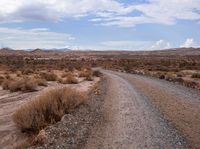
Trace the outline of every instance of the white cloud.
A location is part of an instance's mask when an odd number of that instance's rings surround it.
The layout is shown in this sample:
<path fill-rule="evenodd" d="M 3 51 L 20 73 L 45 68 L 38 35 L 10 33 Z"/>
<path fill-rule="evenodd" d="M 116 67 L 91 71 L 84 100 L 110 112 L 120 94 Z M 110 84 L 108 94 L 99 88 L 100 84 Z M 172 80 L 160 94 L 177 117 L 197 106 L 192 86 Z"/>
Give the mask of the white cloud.
<path fill-rule="evenodd" d="M 139 51 L 155 50 L 162 49 L 166 49 L 171 47 L 169 42 L 163 41 L 165 40 L 161 40 L 154 42 L 156 41 L 146 41 L 124 40 L 117 40 L 115 41 L 107 41 L 101 42 L 95 45 L 79 45 L 71 47 L 73 49 L 85 49 L 102 50 L 122 50 Z"/>
<path fill-rule="evenodd" d="M 200 20 L 200 0 L 147 0 L 147 3 L 125 4 L 121 1 L 113 0 L 80 0 L 75 2 L 74 0 L 28 0 L 0 0 L 0 4 L 2 9 L 0 9 L 0 22 L 17 22 L 31 20 L 43 20 L 60 21 L 68 17 L 72 17 L 74 18 L 88 16 L 88 15 L 92 16 L 91 21 L 95 21 L 96 24 L 107 26 L 132 27 L 138 24 L 151 23 L 155 23 L 169 25 L 175 24 L 177 20 L 181 19 L 186 20 L 193 20 L 199 22 Z"/>
<path fill-rule="evenodd" d="M 70 48 L 75 49 L 84 49 L 101 50 L 128 50 L 132 51 L 145 50 L 149 50 L 149 47 L 154 43 L 151 41 L 144 41 L 128 40 L 115 40 L 113 41 L 106 41 L 100 42 L 95 45 L 78 45 L 70 47 Z"/>
<path fill-rule="evenodd" d="M 96 18 L 98 19 L 92 19 L 92 21 L 99 22 L 100 22 L 101 25 L 110 26 L 128 27 L 132 27 L 139 24 L 152 23 L 170 25 L 176 24 L 177 20 L 193 20 L 198 22 L 200 19 L 200 0 L 148 0 L 148 3 L 142 4 L 132 5 L 128 7 L 130 11 L 131 10 L 132 14 L 137 14 L 139 11 L 140 15 L 136 15 L 134 16 L 128 13 L 125 15 L 113 15 L 105 18 L 99 17 Z"/>
<path fill-rule="evenodd" d="M 187 47 L 185 48 L 192 47 L 197 47 L 198 46 L 196 42 L 195 42 L 193 38 L 187 38 L 186 41 L 179 47 Z"/>
<path fill-rule="evenodd" d="M 171 47 L 170 43 L 165 41 L 161 39 L 162 40 L 156 41 L 156 43 L 152 45 L 150 49 L 152 50 L 156 50 L 167 49 L 171 48 Z"/>
<path fill-rule="evenodd" d="M 3 21 L 15 21 L 36 20 L 46 20 L 59 21 L 66 17 L 75 17 L 73 18 L 86 16 L 90 14 L 95 14 L 106 13 L 123 14 L 128 12 L 130 11 L 126 8 L 120 3 L 116 1 L 112 0 L 80 0 L 76 2 L 73 0 L 28 0 L 30 1 L 24 0 L 17 0 L 19 1 L 13 0 L 0 0 L 0 4 L 2 8 L 6 8 L 1 10 L 0 11 L 0 19 Z"/>
<path fill-rule="evenodd" d="M 149 41 L 137 41 L 123 40 L 125 41 L 121 40 L 123 41 L 109 41 L 101 42 L 100 45 L 106 49 L 119 50 L 139 50 L 147 48 L 150 44 L 151 46 L 151 42 Z"/>
<path fill-rule="evenodd" d="M 8 46 L 15 49 L 37 48 L 50 48 L 61 47 L 66 46 L 69 42 L 70 41 L 75 39 L 74 37 L 68 34 L 62 33 L 52 32 L 45 28 L 24 29 L 16 28 L 14 29 L 12 28 L 0 28 L 0 45 L 4 46 Z"/>

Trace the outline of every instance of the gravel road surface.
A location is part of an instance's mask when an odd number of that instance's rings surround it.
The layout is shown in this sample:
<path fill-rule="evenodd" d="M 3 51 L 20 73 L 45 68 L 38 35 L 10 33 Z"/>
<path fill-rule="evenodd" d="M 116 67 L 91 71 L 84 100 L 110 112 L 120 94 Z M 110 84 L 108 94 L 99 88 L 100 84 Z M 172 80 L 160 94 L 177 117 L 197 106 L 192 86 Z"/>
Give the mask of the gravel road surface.
<path fill-rule="evenodd" d="M 187 148 L 199 148 L 200 146 L 199 137 L 200 125 L 200 106 L 200 95 L 199 91 L 191 89 L 165 81 L 149 77 L 103 70 L 103 72 L 108 79 L 108 89 L 102 109 L 103 113 L 103 120 L 96 125 L 92 130 L 85 147 L 87 149 L 125 149 L 144 148 L 153 149 L 162 148 L 171 149 L 178 148 L 182 149 Z"/>

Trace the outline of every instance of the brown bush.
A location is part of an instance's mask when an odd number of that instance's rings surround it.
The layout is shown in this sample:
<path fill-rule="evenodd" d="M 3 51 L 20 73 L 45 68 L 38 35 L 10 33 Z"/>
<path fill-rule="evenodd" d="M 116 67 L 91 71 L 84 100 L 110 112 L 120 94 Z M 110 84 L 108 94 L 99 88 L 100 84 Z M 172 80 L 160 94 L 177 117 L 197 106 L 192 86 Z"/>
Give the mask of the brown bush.
<path fill-rule="evenodd" d="M 11 76 L 8 74 L 6 74 L 5 77 L 7 79 L 11 79 Z"/>
<path fill-rule="evenodd" d="M 96 71 L 93 71 L 93 76 L 98 77 L 99 77 L 103 74 L 98 70 L 94 70 Z"/>
<path fill-rule="evenodd" d="M 64 114 L 68 113 L 75 108 L 84 101 L 87 97 L 85 93 L 69 88 L 56 88 L 58 89 L 53 89 L 46 92 L 25 104 L 20 107 L 13 115 L 13 119 L 16 124 L 22 131 L 26 131 L 37 132 L 47 126 L 48 124 L 58 122 Z"/>
<path fill-rule="evenodd" d="M 40 76 L 44 79 L 48 81 L 56 81 L 57 79 L 57 75 L 51 72 L 47 73 L 41 73 Z"/>
<path fill-rule="evenodd" d="M 17 77 L 21 77 L 22 75 L 22 73 L 21 72 L 17 72 L 16 75 Z"/>
<path fill-rule="evenodd" d="M 79 77 L 87 77 L 92 75 L 92 71 L 86 70 L 82 70 L 84 71 L 79 72 Z"/>
<path fill-rule="evenodd" d="M 78 82 L 78 81 L 74 75 L 72 73 L 68 72 L 69 73 L 66 73 L 60 77 L 66 77 L 66 79 L 64 78 L 65 79 L 60 78 L 58 81 L 59 83 L 66 84 L 77 84 Z"/>
<path fill-rule="evenodd" d="M 64 73 L 60 76 L 63 78 L 67 77 L 69 74 L 69 72 L 65 73 Z"/>
<path fill-rule="evenodd" d="M 79 73 L 79 77 L 85 77 L 85 80 L 89 81 L 93 81 L 92 75 L 94 74 L 92 72 L 89 68 L 88 70 L 84 70 L 80 72 Z"/>
<path fill-rule="evenodd" d="M 69 84 L 77 84 L 78 82 L 78 80 L 71 74 L 67 76 L 66 82 Z"/>
<path fill-rule="evenodd" d="M 93 79 L 92 75 L 90 75 L 86 77 L 85 80 L 88 81 L 93 81 Z"/>
<path fill-rule="evenodd" d="M 27 78 L 23 78 L 19 80 L 13 80 L 9 79 L 11 80 L 8 79 L 4 80 L 4 82 L 2 84 L 3 89 L 6 90 L 10 90 L 11 92 L 15 92 L 19 91 L 28 92 L 36 91 L 37 85 L 35 82 Z"/>
<path fill-rule="evenodd" d="M 13 92 L 19 91 L 28 92 L 36 91 L 37 86 L 36 82 L 33 81 L 27 78 L 23 78 L 17 81 L 14 81 L 10 83 L 9 88 L 10 91 Z"/>
<path fill-rule="evenodd" d="M 47 83 L 48 82 L 44 79 L 36 79 L 35 82 L 36 82 L 38 86 L 46 86 L 44 87 L 48 86 Z"/>
<path fill-rule="evenodd" d="M 11 82 L 11 80 L 10 79 L 6 79 L 2 82 L 2 86 L 3 90 L 9 90 L 9 85 Z"/>
<path fill-rule="evenodd" d="M 200 78 L 200 73 L 194 73 L 194 75 L 193 73 L 191 77 L 194 78 Z"/>
<path fill-rule="evenodd" d="M 3 83 L 4 79 L 4 77 L 2 76 L 0 76 L 0 85 Z"/>
<path fill-rule="evenodd" d="M 22 74 L 26 75 L 34 73 L 34 71 L 30 69 L 24 69 L 23 71 L 22 69 Z"/>

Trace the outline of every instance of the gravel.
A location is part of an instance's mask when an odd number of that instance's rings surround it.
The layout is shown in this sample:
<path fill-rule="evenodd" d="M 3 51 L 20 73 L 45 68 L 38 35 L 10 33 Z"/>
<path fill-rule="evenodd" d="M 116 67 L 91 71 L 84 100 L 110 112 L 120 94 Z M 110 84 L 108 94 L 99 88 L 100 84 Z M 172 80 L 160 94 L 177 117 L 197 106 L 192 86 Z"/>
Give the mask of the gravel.
<path fill-rule="evenodd" d="M 99 122 L 101 115 L 101 108 L 104 101 L 104 97 L 106 89 L 106 81 L 104 78 L 100 83 L 98 87 L 89 95 L 89 100 L 82 105 L 81 105 L 71 113 L 64 116 L 63 116 L 61 121 L 42 130 L 43 133 L 42 138 L 43 138 L 42 145 L 33 147 L 30 148 L 41 149 L 47 149 L 45 148 L 52 149 L 77 149 L 82 148 L 86 142 L 87 139 L 90 133 L 90 131 L 95 124 Z M 41 136 L 39 135 L 37 139 L 41 140 Z"/>
<path fill-rule="evenodd" d="M 150 149 L 165 148 L 169 149 L 172 148 L 187 148 L 187 144 L 184 139 L 177 131 L 168 121 L 163 118 L 162 114 L 153 106 L 145 95 L 136 88 L 127 80 L 109 71 L 103 71 L 106 76 L 107 76 L 109 81 L 108 85 L 108 89 L 103 107 L 102 106 L 103 116 L 103 120 L 99 124 L 94 127 L 85 147 L 87 149 L 94 149 L 98 148 L 105 149 L 114 149 L 121 148 L 119 149 L 140 148 L 146 148 Z"/>

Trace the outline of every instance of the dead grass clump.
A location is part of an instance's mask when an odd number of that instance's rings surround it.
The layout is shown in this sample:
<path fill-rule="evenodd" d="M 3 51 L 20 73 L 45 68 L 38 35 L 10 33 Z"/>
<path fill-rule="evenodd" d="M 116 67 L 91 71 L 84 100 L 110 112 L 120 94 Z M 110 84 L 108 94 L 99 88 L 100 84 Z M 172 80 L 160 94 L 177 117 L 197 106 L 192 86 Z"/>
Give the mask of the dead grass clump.
<path fill-rule="evenodd" d="M 64 84 L 77 84 L 78 82 L 78 80 L 73 76 L 69 76 L 65 79 L 59 78 L 58 81 L 59 83 Z"/>
<path fill-rule="evenodd" d="M 5 79 L 2 84 L 2 88 L 5 90 L 10 90 L 12 92 L 22 91 L 23 92 L 29 92 L 36 91 L 37 85 L 35 82 L 27 78 L 23 78 L 19 80 Z"/>
<path fill-rule="evenodd" d="M 93 75 L 92 71 L 90 70 L 84 70 L 79 73 L 79 77 L 85 77 L 85 80 L 89 81 L 93 81 L 92 75 Z"/>
<path fill-rule="evenodd" d="M 60 120 L 63 115 L 70 112 L 80 104 L 86 99 L 86 94 L 70 88 L 59 88 L 51 90 L 50 90 L 37 97 L 26 104 L 20 107 L 13 115 L 13 119 L 17 126 L 23 131 L 40 132 L 38 131 L 45 127 L 49 124 L 54 123 Z"/>
<path fill-rule="evenodd" d="M 69 72 L 65 72 L 67 73 L 64 73 L 60 76 L 63 78 L 67 77 L 69 74 Z"/>
<path fill-rule="evenodd" d="M 8 74 L 6 74 L 5 77 L 7 79 L 11 79 L 11 76 Z"/>
<path fill-rule="evenodd" d="M 48 81 L 56 81 L 57 79 L 57 75 L 51 72 L 47 73 L 41 73 L 40 76 L 44 79 Z"/>
<path fill-rule="evenodd" d="M 94 70 L 96 71 L 93 71 L 93 76 L 98 77 L 99 77 L 103 74 L 98 70 Z"/>
<path fill-rule="evenodd" d="M 30 69 L 24 69 L 23 71 L 22 69 L 22 74 L 27 75 L 34 73 L 34 71 Z"/>
<path fill-rule="evenodd" d="M 11 80 L 10 79 L 6 79 L 2 82 L 2 86 L 3 90 L 9 90 L 9 85 L 11 82 Z"/>
<path fill-rule="evenodd" d="M 194 73 L 194 75 L 193 73 L 191 77 L 194 78 L 200 78 L 200 73 Z"/>
<path fill-rule="evenodd" d="M 3 83 L 4 79 L 4 77 L 2 76 L 0 76 L 0 85 Z"/>
<path fill-rule="evenodd" d="M 9 85 L 9 90 L 12 92 L 20 91 L 25 92 L 29 92 L 36 91 L 37 85 L 35 81 L 31 80 L 28 78 L 22 78 L 22 79 L 15 81 L 11 81 Z"/>
<path fill-rule="evenodd" d="M 17 77 L 21 77 L 22 75 L 22 73 L 21 72 L 17 72 L 16 75 Z"/>
<path fill-rule="evenodd" d="M 86 77 L 85 80 L 88 81 L 93 81 L 93 79 L 92 75 L 90 75 Z"/>
<path fill-rule="evenodd" d="M 44 87 L 48 86 L 47 83 L 48 82 L 44 79 L 39 79 L 39 78 L 34 81 L 36 82 L 38 86 L 46 86 Z"/>
<path fill-rule="evenodd" d="M 79 77 L 87 77 L 91 75 L 92 75 L 92 71 L 88 70 L 84 70 L 80 72 L 79 73 Z"/>
<path fill-rule="evenodd" d="M 69 84 L 77 84 L 78 82 L 78 80 L 72 75 L 74 74 L 69 74 L 67 77 L 66 82 Z"/>

